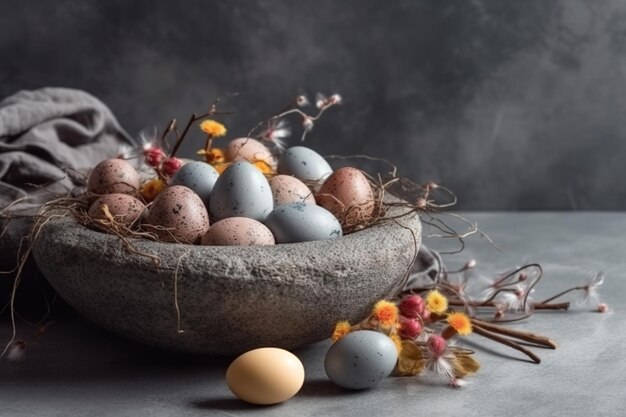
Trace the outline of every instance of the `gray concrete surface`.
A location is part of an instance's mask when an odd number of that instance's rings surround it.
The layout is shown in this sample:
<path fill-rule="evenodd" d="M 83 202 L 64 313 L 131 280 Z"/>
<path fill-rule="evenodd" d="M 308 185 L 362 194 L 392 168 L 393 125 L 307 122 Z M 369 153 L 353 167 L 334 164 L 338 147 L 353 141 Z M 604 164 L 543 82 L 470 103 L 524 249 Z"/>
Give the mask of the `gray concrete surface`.
<path fill-rule="evenodd" d="M 626 243 L 622 235 L 626 229 L 626 213 L 470 213 L 467 217 L 478 222 L 503 248 L 501 254 L 480 238 L 471 239 L 465 252 L 445 258 L 449 264 L 459 265 L 474 257 L 484 272 L 500 270 L 526 260 L 539 262 L 545 267 L 545 277 L 537 292 L 539 296 L 583 282 L 592 271 L 603 270 L 608 278 L 600 291 L 611 310 L 607 315 L 579 310 L 537 314 L 533 319 L 517 326 L 549 335 L 561 345 L 557 351 L 537 350 L 543 361 L 539 366 L 529 363 L 516 353 L 472 335 L 466 344 L 476 350 L 482 368 L 461 390 L 452 390 L 440 381 L 430 378 L 388 378 L 377 389 L 361 392 L 347 392 L 332 385 L 323 372 L 323 360 L 329 342 L 323 342 L 295 351 L 305 365 L 306 381 L 300 393 L 285 404 L 269 407 L 252 407 L 236 400 L 225 385 L 224 374 L 231 359 L 173 354 L 149 348 L 114 336 L 79 318 L 59 320 L 31 347 L 22 363 L 0 363 L 0 416 L 117 416 L 298 416 L 534 416 L 621 416 L 626 399 L 623 384 L 626 367 L 621 355 L 626 341 L 625 304 L 626 288 Z M 450 248 L 452 243 L 425 239 L 427 245 Z M 8 335 L 9 327 L 5 321 L 0 328 L 3 339 Z M 20 333 L 27 334 L 33 329 L 21 324 Z"/>

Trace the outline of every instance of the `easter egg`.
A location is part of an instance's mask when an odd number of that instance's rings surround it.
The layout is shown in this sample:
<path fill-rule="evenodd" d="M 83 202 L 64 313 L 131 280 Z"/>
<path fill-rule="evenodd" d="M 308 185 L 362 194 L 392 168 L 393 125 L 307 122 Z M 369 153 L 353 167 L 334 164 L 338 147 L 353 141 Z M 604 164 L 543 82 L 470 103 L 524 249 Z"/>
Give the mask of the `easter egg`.
<path fill-rule="evenodd" d="M 171 181 L 171 185 L 179 185 L 187 187 L 196 193 L 202 200 L 207 208 L 208 207 L 211 194 L 215 183 L 219 177 L 219 173 L 210 165 L 204 162 L 197 161 L 193 161 L 187 163 L 175 173 Z"/>
<path fill-rule="evenodd" d="M 177 185 L 168 187 L 158 194 L 151 206 L 142 226 L 146 230 L 157 234 L 162 241 L 195 244 L 209 230 L 209 219 L 207 211 L 200 197 L 187 187 Z"/>
<path fill-rule="evenodd" d="M 273 196 L 274 206 L 290 203 L 299 202 L 314 204 L 316 203 L 315 198 L 312 192 L 303 182 L 292 176 L 288 175 L 276 175 L 269 180 L 269 182 Z"/>
<path fill-rule="evenodd" d="M 229 388 L 239 399 L 256 405 L 268 405 L 283 402 L 294 396 L 301 388 L 304 382 L 305 375 L 304 368 L 300 360 L 290 352 L 278 348 L 266 347 L 249 351 L 236 358 L 229 366 L 226 373 L 226 381 Z"/>
<path fill-rule="evenodd" d="M 230 217 L 248 217 L 262 222 L 273 209 L 273 199 L 271 189 L 267 180 L 263 174 L 249 162 L 241 161 L 232 164 L 220 175 L 213 188 L 209 206 L 212 219 L 219 220 Z"/>
<path fill-rule="evenodd" d="M 344 167 L 338 169 L 329 176 L 323 184 L 316 196 L 319 205 L 325 208 L 335 215 L 338 219 L 343 220 L 346 227 L 356 226 L 372 218 L 375 207 L 374 196 L 371 185 L 363 173 L 358 169 L 350 167 Z"/>
<path fill-rule="evenodd" d="M 110 220 L 107 216 L 103 206 L 106 206 L 109 214 L 112 215 L 115 221 L 124 225 L 129 226 L 139 218 L 145 209 L 145 205 L 137 199 L 129 195 L 120 193 L 107 194 L 100 197 L 91 205 L 88 211 L 88 215 L 93 219 L 106 220 Z"/>
<path fill-rule="evenodd" d="M 342 236 L 342 231 L 341 226 L 336 218 L 329 212 L 325 209 L 316 205 L 301 203 L 288 203 L 277 207 L 268 215 L 265 221 L 266 226 L 272 231 L 277 243 L 290 243 L 334 239 Z"/>
<path fill-rule="evenodd" d="M 296 146 L 287 149 L 281 156 L 279 160 L 277 169 L 279 174 L 292 175 L 303 181 L 318 182 L 320 183 L 328 177 L 333 171 L 329 164 L 323 157 L 313 150 L 309 148 L 301 146 Z"/>
<path fill-rule="evenodd" d="M 255 220 L 244 217 L 230 217 L 219 221 L 213 224 L 202 238 L 201 243 L 203 245 L 236 246 L 267 245 L 271 245 L 275 244 L 275 240 L 271 231 L 263 224 Z"/>
<path fill-rule="evenodd" d="M 88 192 L 99 195 L 117 193 L 131 194 L 136 192 L 139 187 L 139 175 L 135 169 L 127 162 L 121 159 L 106 159 L 99 163 L 91 172 L 88 179 L 87 186 Z"/>
<path fill-rule="evenodd" d="M 373 387 L 379 383 L 393 371 L 398 358 L 396 346 L 390 338 L 379 332 L 367 330 L 362 330 L 349 333 L 334 343 L 327 353 L 325 360 L 325 370 L 327 375 L 332 382 L 342 387 L 350 389 L 365 389 Z"/>
<path fill-rule="evenodd" d="M 250 138 L 240 138 L 230 141 L 225 151 L 226 160 L 234 162 L 241 161 L 247 161 L 253 163 L 260 161 L 267 163 L 269 167 L 275 170 L 277 165 L 276 159 L 265 145 L 256 139 Z"/>

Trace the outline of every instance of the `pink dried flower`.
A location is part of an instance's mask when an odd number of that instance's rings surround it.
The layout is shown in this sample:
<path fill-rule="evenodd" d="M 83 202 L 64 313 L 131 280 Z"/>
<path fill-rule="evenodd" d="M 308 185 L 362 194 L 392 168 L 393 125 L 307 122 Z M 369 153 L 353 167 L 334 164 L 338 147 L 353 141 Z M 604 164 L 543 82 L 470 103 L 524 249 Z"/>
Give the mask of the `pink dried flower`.
<path fill-rule="evenodd" d="M 145 160 L 148 165 L 152 167 L 158 167 L 166 155 L 162 149 L 158 147 L 151 147 L 144 150 L 144 154 Z"/>
<path fill-rule="evenodd" d="M 336 93 L 332 95 L 329 100 L 328 100 L 330 104 L 340 104 L 342 100 L 342 96 Z"/>
<path fill-rule="evenodd" d="M 297 106 L 302 107 L 308 106 L 310 103 L 308 99 L 305 95 L 301 95 L 297 97 L 295 101 Z"/>
<path fill-rule="evenodd" d="M 599 303 L 597 306 L 597 310 L 599 313 L 603 313 L 608 312 L 609 308 L 607 304 L 605 303 Z"/>
<path fill-rule="evenodd" d="M 425 304 L 423 299 L 418 295 L 409 295 L 404 297 L 399 306 L 400 311 L 403 316 L 410 318 L 415 318 L 422 315 L 425 310 Z"/>
<path fill-rule="evenodd" d="M 421 334 L 423 329 L 421 324 L 418 320 L 401 317 L 400 322 L 401 327 L 399 332 L 400 336 L 404 339 L 414 339 Z"/>
<path fill-rule="evenodd" d="M 291 135 L 291 129 L 283 118 L 279 120 L 274 120 L 270 122 L 267 129 L 260 135 L 260 139 L 273 143 L 279 151 L 285 150 L 286 144 L 285 139 Z"/>
<path fill-rule="evenodd" d="M 447 342 L 442 336 L 438 335 L 432 335 L 427 342 L 427 346 L 429 350 L 433 357 L 437 358 L 442 356 L 445 352 L 447 347 Z"/>
<path fill-rule="evenodd" d="M 182 166 L 183 162 L 178 158 L 174 157 L 170 157 L 170 158 L 165 159 L 162 164 L 162 168 L 164 173 L 169 176 L 173 176 Z"/>

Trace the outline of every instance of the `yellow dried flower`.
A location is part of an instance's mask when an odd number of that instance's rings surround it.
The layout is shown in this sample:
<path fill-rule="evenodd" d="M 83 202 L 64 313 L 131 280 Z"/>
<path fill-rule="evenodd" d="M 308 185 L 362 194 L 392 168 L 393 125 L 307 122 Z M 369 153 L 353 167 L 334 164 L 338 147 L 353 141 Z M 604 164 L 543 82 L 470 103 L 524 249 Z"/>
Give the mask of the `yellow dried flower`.
<path fill-rule="evenodd" d="M 227 132 L 225 126 L 214 120 L 208 119 L 203 121 L 200 125 L 200 129 L 210 136 L 214 138 L 224 136 Z"/>
<path fill-rule="evenodd" d="M 221 175 L 230 165 L 230 163 L 218 163 L 212 166 L 217 170 L 217 172 Z"/>
<path fill-rule="evenodd" d="M 466 336 L 472 333 L 472 325 L 469 317 L 465 313 L 461 312 L 453 312 L 448 315 L 447 320 L 448 324 L 461 336 Z"/>
<path fill-rule="evenodd" d="M 223 150 L 219 148 L 211 148 L 208 152 L 204 149 L 201 149 L 196 152 L 196 154 L 203 156 L 206 162 L 212 165 L 220 164 L 225 162 L 225 154 Z"/>
<path fill-rule="evenodd" d="M 398 318 L 399 314 L 398 308 L 395 303 L 385 300 L 379 300 L 375 305 L 372 313 L 382 327 L 388 328 L 392 326 L 397 323 Z"/>
<path fill-rule="evenodd" d="M 448 306 L 448 301 L 446 297 L 437 290 L 432 290 L 427 294 L 426 299 L 426 308 L 429 312 L 437 314 L 443 314 L 447 310 Z"/>
<path fill-rule="evenodd" d="M 140 190 L 141 195 L 146 202 L 150 202 L 154 200 L 159 193 L 167 186 L 162 180 L 158 178 L 154 178 L 143 183 L 143 184 Z"/>
<path fill-rule="evenodd" d="M 349 322 L 347 321 L 339 321 L 335 326 L 335 328 L 331 337 L 331 341 L 335 342 L 340 339 L 344 336 L 349 333 L 351 327 Z"/>
<path fill-rule="evenodd" d="M 272 174 L 274 171 L 270 165 L 266 162 L 262 160 L 258 160 L 254 162 L 254 166 L 258 169 L 264 174 Z"/>
<path fill-rule="evenodd" d="M 393 333 L 394 334 L 389 335 L 389 337 L 393 342 L 397 350 L 398 355 L 400 355 L 402 353 L 403 347 L 402 341 L 400 337 L 397 334 Z"/>

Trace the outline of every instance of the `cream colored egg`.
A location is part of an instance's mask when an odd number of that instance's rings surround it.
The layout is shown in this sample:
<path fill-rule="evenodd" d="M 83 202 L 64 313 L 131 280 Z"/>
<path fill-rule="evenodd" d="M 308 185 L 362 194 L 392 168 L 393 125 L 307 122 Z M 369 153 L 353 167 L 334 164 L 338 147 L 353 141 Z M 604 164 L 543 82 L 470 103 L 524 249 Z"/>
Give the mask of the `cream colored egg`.
<path fill-rule="evenodd" d="M 207 233 L 203 236 L 201 241 L 202 245 L 233 246 L 272 245 L 276 243 L 271 231 L 264 225 L 260 222 L 250 218 L 242 217 L 231 217 L 219 221 L 211 225 Z"/>
<path fill-rule="evenodd" d="M 267 163 L 274 171 L 277 165 L 277 161 L 268 148 L 261 142 L 252 138 L 239 138 L 231 141 L 228 145 L 225 152 L 226 159 L 231 162 L 242 161 L 247 161 L 253 163 L 260 161 Z"/>
<path fill-rule="evenodd" d="M 209 227 L 209 217 L 204 204 L 198 195 L 188 188 L 183 186 L 170 186 L 157 195 L 151 206 L 142 226 L 146 230 L 157 234 L 161 240 L 168 242 L 175 242 L 195 244 L 207 231 Z"/>
<path fill-rule="evenodd" d="M 101 162 L 93 169 L 88 178 L 87 188 L 90 193 L 101 195 L 115 193 L 131 194 L 136 192 L 139 186 L 139 175 L 135 169 L 127 162 L 121 159 L 109 159 Z"/>
<path fill-rule="evenodd" d="M 127 194 L 116 193 L 114 194 L 109 194 L 99 197 L 90 207 L 87 214 L 93 219 L 106 220 L 110 220 L 107 213 L 111 215 L 116 222 L 129 226 L 139 218 L 146 207 L 141 201 Z M 106 206 L 106 212 L 104 206 Z"/>
<path fill-rule="evenodd" d="M 310 204 L 316 204 L 315 198 L 311 190 L 300 180 L 290 175 L 276 175 L 270 179 L 269 183 L 272 191 L 275 207 L 283 204 L 303 202 Z"/>
<path fill-rule="evenodd" d="M 374 195 L 371 186 L 363 173 L 358 169 L 350 167 L 339 168 L 329 176 L 324 183 L 316 196 L 318 204 L 334 214 L 346 227 L 350 227 L 360 224 L 369 219 L 373 214 L 375 207 Z"/>
<path fill-rule="evenodd" d="M 301 388 L 304 382 L 305 375 L 304 368 L 300 360 L 293 354 L 283 349 L 267 347 L 249 351 L 243 354 L 233 361 L 226 372 L 226 381 L 229 388 L 239 399 L 253 404 L 268 405 L 283 402 L 294 396 Z"/>

